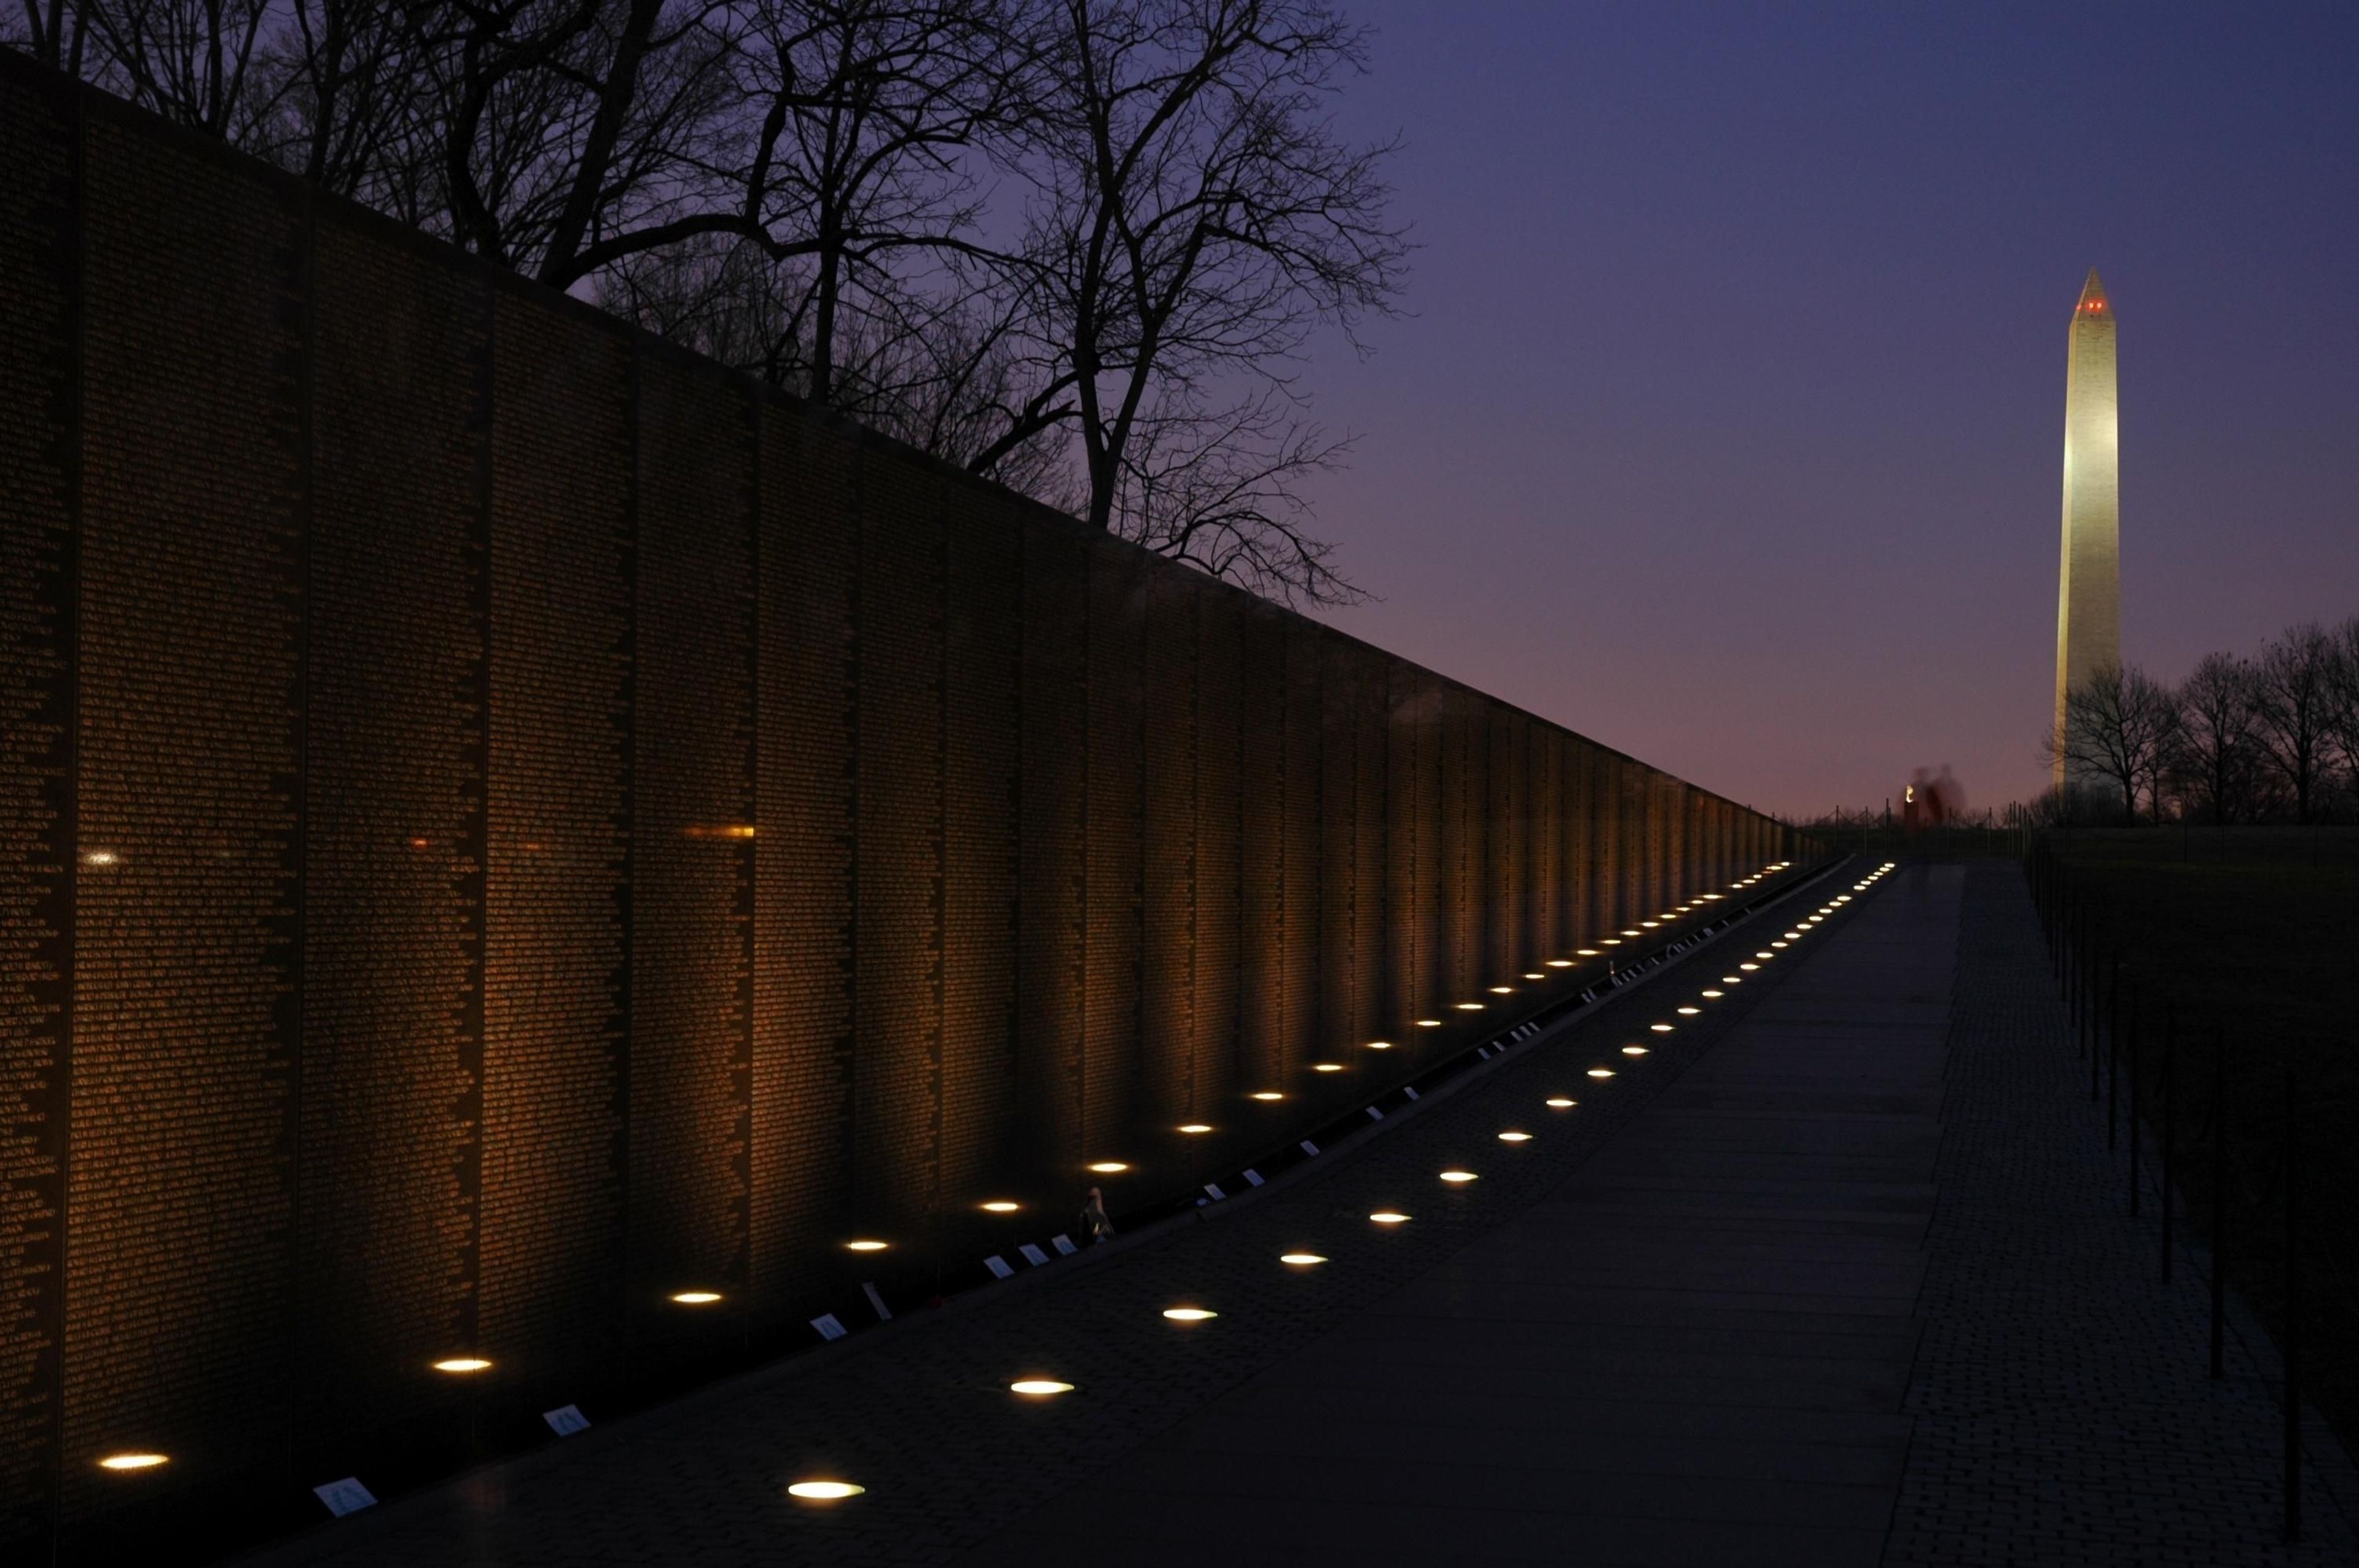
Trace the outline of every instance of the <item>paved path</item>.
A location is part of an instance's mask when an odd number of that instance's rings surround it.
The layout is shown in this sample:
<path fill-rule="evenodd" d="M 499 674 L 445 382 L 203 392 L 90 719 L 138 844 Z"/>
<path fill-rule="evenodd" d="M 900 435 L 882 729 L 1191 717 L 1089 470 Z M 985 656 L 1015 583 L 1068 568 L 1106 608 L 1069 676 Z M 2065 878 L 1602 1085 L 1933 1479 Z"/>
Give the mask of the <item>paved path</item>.
<path fill-rule="evenodd" d="M 2267 1543 L 2275 1496 L 2253 1469 L 2276 1431 L 2258 1358 L 2224 1391 L 2201 1384 L 2201 1332 L 2174 1350 L 2201 1285 L 2156 1308 L 2087 1107 L 2059 1084 L 2067 1053 L 2012 868 L 1905 872 L 1731 988 L 1716 983 L 1779 931 L 1753 925 L 1526 1049 L 1358 1150 L 1196 1225 L 802 1358 L 296 1541 L 269 1560 L 283 1564 L 1260 1563 L 1517 1562 L 1700 1564 L 2348 1561 L 2348 1525 L 2323 1497 L 2312 1509 L 2321 1542 L 2293 1556 Z M 868 1495 L 826 1510 L 783 1498 L 787 1480 L 825 1472 L 864 1481 Z M 1027 1372 L 1067 1378 L 1078 1393 L 1030 1405 L 1004 1389 Z M 1159 1315 L 1181 1302 L 1217 1308 L 1217 1320 L 1180 1329 Z M 1704 1010 L 1667 1037 L 1644 1029 L 1681 1003 Z M 1306 1271 L 1276 1261 L 1299 1247 L 1332 1260 Z M 1388 1205 L 1414 1217 L 1389 1229 L 1365 1217 Z M 1473 1184 L 1439 1183 L 1452 1165 L 1480 1173 Z"/>

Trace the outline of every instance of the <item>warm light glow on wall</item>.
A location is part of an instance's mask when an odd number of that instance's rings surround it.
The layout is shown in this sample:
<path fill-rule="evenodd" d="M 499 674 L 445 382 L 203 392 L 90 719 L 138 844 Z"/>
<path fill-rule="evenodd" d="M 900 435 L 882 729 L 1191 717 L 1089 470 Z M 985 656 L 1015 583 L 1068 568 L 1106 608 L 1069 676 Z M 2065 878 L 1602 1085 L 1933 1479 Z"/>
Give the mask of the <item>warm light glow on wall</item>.
<path fill-rule="evenodd" d="M 1382 1225 L 1396 1225 L 1407 1222 L 1411 1217 L 1408 1214 L 1394 1210 L 1379 1210 L 1371 1213 L 1368 1217 L 1371 1221 Z"/>
<path fill-rule="evenodd" d="M 1636 1044 L 1627 1044 L 1620 1048 L 1622 1053 L 1626 1055 L 1638 1056 L 1649 1054 L 1649 1048 Z"/>
<path fill-rule="evenodd" d="M 1615 1076 L 1613 1070 L 1603 1067 L 1593 1067 L 1587 1070 L 1587 1076 L 1599 1079 L 1608 1079 Z"/>
<path fill-rule="evenodd" d="M 1010 1390 L 1019 1395 L 1036 1398 L 1052 1397 L 1073 1391 L 1075 1385 L 1069 1382 L 1047 1379 L 1022 1379 L 1009 1384 Z"/>
<path fill-rule="evenodd" d="M 1668 1033 L 1673 1031 L 1674 1026 L 1667 1022 L 1656 1022 L 1649 1026 L 1652 1032 L 1659 1033 Z"/>
<path fill-rule="evenodd" d="M 1316 1063 L 1311 1065 L 1311 1068 L 1314 1072 L 1322 1073 L 1337 1073 L 1344 1070 L 1343 1065 L 1335 1063 Z"/>
<path fill-rule="evenodd" d="M 1561 1109 L 1573 1108 L 1577 1103 L 1573 1098 L 1561 1097 L 1551 1097 L 1545 1101 L 1546 1106 L 1553 1109 Z"/>
<path fill-rule="evenodd" d="M 107 1455 L 98 1461 L 99 1467 L 114 1472 L 134 1472 L 155 1468 L 168 1464 L 168 1456 L 159 1453 L 141 1451 L 119 1453 Z"/>
<path fill-rule="evenodd" d="M 1387 1050 L 1393 1048 L 1391 1042 L 1381 1040 L 1367 1042 L 1366 1048 L 1373 1050 Z"/>
<path fill-rule="evenodd" d="M 1587 948 L 1576 949 L 1579 957 L 1590 957 L 1600 956 L 1598 949 Z"/>
<path fill-rule="evenodd" d="M 1439 1179 L 1445 1183 L 1455 1184 L 1470 1183 L 1478 1179 L 1476 1173 L 1461 1169 L 1445 1170 L 1439 1173 Z"/>
<path fill-rule="evenodd" d="M 1307 1251 L 1292 1251 L 1280 1255 L 1280 1262 L 1298 1267 L 1309 1267 L 1322 1264 L 1328 1260 L 1325 1256 Z"/>
<path fill-rule="evenodd" d="M 1497 1136 L 1498 1141 L 1510 1143 L 1519 1143 L 1531 1141 L 1531 1134 L 1518 1130 L 1501 1131 Z"/>
<path fill-rule="evenodd" d="M 468 1375 L 489 1369 L 493 1364 L 490 1359 L 474 1357 L 456 1357 L 438 1360 L 430 1364 L 433 1369 L 451 1375 Z"/>
<path fill-rule="evenodd" d="M 719 1303 L 723 1298 L 719 1292 L 703 1290 L 690 1290 L 671 1293 L 668 1299 L 677 1304 L 688 1306 L 701 1306 Z"/>
<path fill-rule="evenodd" d="M 1210 1320 L 1219 1315 L 1215 1312 L 1199 1307 L 1179 1306 L 1163 1309 L 1162 1315 L 1169 1320 L 1184 1323 L 1193 1323 Z"/>
<path fill-rule="evenodd" d="M 1454 1005 L 1458 1011 L 1482 1011 L 1484 1004 L 1473 1001 L 1463 1001 Z"/>
<path fill-rule="evenodd" d="M 995 1214 L 1012 1214 L 1019 1211 L 1021 1206 L 1015 1201 L 1003 1199 L 985 1201 L 979 1206 L 984 1211 Z"/>
<path fill-rule="evenodd" d="M 1211 1125 L 1198 1122 L 1179 1125 L 1176 1130 L 1182 1134 L 1194 1135 L 1207 1134 L 1215 1130 Z"/>
<path fill-rule="evenodd" d="M 856 1252 L 874 1252 L 886 1249 L 888 1244 L 883 1240 L 869 1238 L 852 1239 L 844 1243 L 846 1249 Z"/>
<path fill-rule="evenodd" d="M 1442 1026 L 1442 1021 L 1432 1019 L 1419 1019 L 1415 1021 L 1415 1026 L 1422 1028 L 1431 1028 Z"/>
<path fill-rule="evenodd" d="M 1248 1098 L 1257 1101 L 1267 1102 L 1281 1101 L 1285 1097 L 1281 1092 L 1272 1090 L 1254 1091 Z"/>
<path fill-rule="evenodd" d="M 1126 1162 L 1115 1161 L 1103 1161 L 1092 1163 L 1086 1168 L 1093 1173 L 1103 1174 L 1113 1174 L 1125 1173 L 1130 1167 Z"/>

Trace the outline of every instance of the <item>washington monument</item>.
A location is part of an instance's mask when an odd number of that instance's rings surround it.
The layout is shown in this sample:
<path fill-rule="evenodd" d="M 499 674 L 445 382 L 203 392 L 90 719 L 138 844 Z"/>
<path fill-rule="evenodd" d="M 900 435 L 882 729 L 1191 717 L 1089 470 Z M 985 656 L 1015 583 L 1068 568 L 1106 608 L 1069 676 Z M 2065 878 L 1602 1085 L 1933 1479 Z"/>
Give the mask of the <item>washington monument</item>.
<path fill-rule="evenodd" d="M 2076 306 L 2070 329 L 2063 471 L 2061 564 L 2060 572 L 2053 782 L 2060 787 L 2067 783 L 2064 752 L 2067 694 L 2100 667 L 2119 664 L 2118 483 L 2115 319 L 2096 269 L 2092 267 Z"/>

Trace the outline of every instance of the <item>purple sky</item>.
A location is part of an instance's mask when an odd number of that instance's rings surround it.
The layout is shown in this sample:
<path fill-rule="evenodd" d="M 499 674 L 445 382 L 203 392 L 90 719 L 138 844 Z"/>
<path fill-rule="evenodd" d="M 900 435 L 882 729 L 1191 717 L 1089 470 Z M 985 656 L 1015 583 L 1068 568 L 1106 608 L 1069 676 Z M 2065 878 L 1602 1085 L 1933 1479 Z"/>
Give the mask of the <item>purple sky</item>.
<path fill-rule="evenodd" d="M 2173 680 L 2212 647 L 2250 651 L 2288 622 L 2359 612 L 2359 7 L 1864 5 L 1343 3 L 1377 29 L 1372 74 L 1347 90 L 1341 121 L 1356 136 L 1404 134 L 1397 204 L 1420 243 L 1403 319 L 1374 326 L 1372 360 L 1323 351 L 1305 377 L 1323 421 L 1363 437 L 1353 465 L 1313 492 L 1348 572 L 1384 601 L 1334 614 L 1335 624 L 1740 800 L 1789 814 L 1881 802 L 1916 765 L 1954 764 L 1976 808 L 2034 793 L 2045 781 L 2035 750 L 2051 707 L 2066 330 L 2086 268 L 2101 268 L 2121 324 L 2124 656 Z"/>

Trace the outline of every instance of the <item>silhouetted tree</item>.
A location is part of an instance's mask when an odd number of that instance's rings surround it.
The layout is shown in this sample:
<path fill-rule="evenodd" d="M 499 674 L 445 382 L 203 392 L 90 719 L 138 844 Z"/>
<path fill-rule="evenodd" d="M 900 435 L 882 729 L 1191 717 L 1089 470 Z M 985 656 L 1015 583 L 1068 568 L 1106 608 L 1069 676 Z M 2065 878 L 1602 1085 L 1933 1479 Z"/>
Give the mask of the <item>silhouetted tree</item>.
<path fill-rule="evenodd" d="M 2254 675 L 2248 662 L 2216 652 L 2202 658 L 2177 692 L 2179 717 L 2169 762 L 2184 806 L 2203 811 L 2218 825 L 2249 814 L 2253 805 L 2254 773 L 2261 764 L 2257 701 Z"/>
<path fill-rule="evenodd" d="M 2320 799 L 2332 745 L 2334 643 L 2318 623 L 2307 622 L 2293 627 L 2266 645 L 2254 668 L 2258 729 L 2264 756 L 2291 798 L 2298 822 L 2310 822 Z"/>
<path fill-rule="evenodd" d="M 2136 667 L 2107 663 L 2092 671 L 2082 684 L 2068 690 L 2061 733 L 2050 737 L 2045 749 L 2049 762 L 2063 761 L 2069 788 L 2075 779 L 2099 781 L 2118 795 L 2125 821 L 2136 821 L 2140 796 L 2153 797 L 2178 725 L 2178 710 L 2172 694 Z"/>

